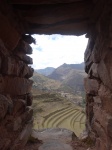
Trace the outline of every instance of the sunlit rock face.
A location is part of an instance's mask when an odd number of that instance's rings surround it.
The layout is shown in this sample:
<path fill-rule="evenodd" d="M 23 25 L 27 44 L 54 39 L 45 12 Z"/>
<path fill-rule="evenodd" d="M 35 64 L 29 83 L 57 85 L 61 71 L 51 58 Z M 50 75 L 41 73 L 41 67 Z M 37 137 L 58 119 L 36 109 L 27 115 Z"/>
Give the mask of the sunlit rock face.
<path fill-rule="evenodd" d="M 90 137 L 94 139 L 95 143 L 96 150 L 112 150 L 112 83 L 112 61 L 111 56 L 112 52 L 112 12 L 111 8 L 112 4 L 111 0 L 53 0 L 55 1 L 47 0 L 49 1 L 41 0 L 10 0 L 8 1 L 0 1 L 0 70 L 0 130 L 2 134 L 0 134 L 0 150 L 18 150 L 23 148 L 27 141 L 31 132 L 32 124 L 33 120 L 32 119 L 33 111 L 31 107 L 32 103 L 32 96 L 30 92 L 32 84 L 32 82 L 29 78 L 33 75 L 33 69 L 30 67 L 28 65 L 33 63 L 31 58 L 26 54 L 31 54 L 32 50 L 29 44 L 35 43 L 34 39 L 30 35 L 25 36 L 26 32 L 28 34 L 38 33 L 39 34 L 51 34 L 76 35 L 88 34 L 86 36 L 89 40 L 85 54 L 85 70 L 88 74 L 88 78 L 85 79 L 85 89 L 87 93 L 86 97 L 87 101 L 86 111 L 87 117 L 86 127 Z"/>
<path fill-rule="evenodd" d="M 88 78 L 85 79 L 85 87 L 87 95 L 86 100 L 87 98 L 87 105 L 86 109 L 87 117 L 87 121 L 86 123 L 89 134 L 95 141 L 95 143 L 96 149 L 103 150 L 111 150 L 112 148 L 112 127 L 112 76 L 112 57 L 111 59 L 112 47 L 111 43 L 112 41 L 112 12 L 110 7 L 110 1 L 104 2 L 102 0 L 102 5 L 103 7 L 101 9 L 101 5 L 100 1 L 98 6 L 93 10 L 97 12 L 98 7 L 100 11 L 99 17 L 97 13 L 97 18 L 93 13 L 93 17 L 92 21 L 96 21 L 94 27 L 90 28 L 90 32 L 86 35 L 89 37 L 89 41 L 85 53 L 85 70 L 88 74 Z"/>

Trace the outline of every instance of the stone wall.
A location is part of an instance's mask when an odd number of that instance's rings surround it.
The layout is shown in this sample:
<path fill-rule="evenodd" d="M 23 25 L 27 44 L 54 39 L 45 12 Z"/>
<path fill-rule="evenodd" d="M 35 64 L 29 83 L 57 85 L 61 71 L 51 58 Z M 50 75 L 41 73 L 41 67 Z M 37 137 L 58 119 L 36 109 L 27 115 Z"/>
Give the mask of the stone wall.
<path fill-rule="evenodd" d="M 27 65 L 32 64 L 32 59 L 26 54 L 30 54 L 32 53 L 32 49 L 30 45 L 28 45 L 35 41 L 34 40 L 31 36 L 26 36 L 21 34 L 14 24 L 15 23 L 11 23 L 11 19 L 8 18 L 8 14 L 7 12 L 3 13 L 3 12 L 4 11 L 0 12 L 0 21 L 1 19 L 0 26 L 0 150 L 20 150 L 26 143 L 28 139 L 31 132 L 33 120 L 32 118 L 33 112 L 31 105 L 32 105 L 32 96 L 30 92 L 32 86 L 32 82 L 29 78 L 33 75 L 33 69 L 29 66 Z"/>
<path fill-rule="evenodd" d="M 112 150 L 112 57 L 111 59 L 112 51 L 112 4 L 111 0 L 96 0 L 77 2 L 73 4 L 59 4 L 59 10 L 57 17 L 54 17 L 55 12 L 53 8 L 52 9 L 54 13 L 50 16 L 55 20 L 54 29 L 53 26 L 48 19 L 50 13 L 46 14 L 47 10 L 51 10 L 52 5 L 43 5 L 42 7 L 33 5 L 30 6 L 26 4 L 24 0 L 20 1 L 27 5 L 23 5 L 19 4 L 19 0 L 18 0 L 16 5 L 14 1 L 5 1 L 0 1 L 0 133 L 0 150 L 17 150 L 22 149 L 26 143 L 28 139 L 31 132 L 32 124 L 33 120 L 32 119 L 33 111 L 31 107 L 32 101 L 32 96 L 30 92 L 32 84 L 32 82 L 29 78 L 33 75 L 33 69 L 27 65 L 32 64 L 32 60 L 27 54 L 32 54 L 32 49 L 29 44 L 36 41 L 30 36 L 25 36 L 25 33 L 29 31 L 29 33 L 54 33 L 71 34 L 80 35 L 86 32 L 89 39 L 87 48 L 85 54 L 85 70 L 89 76 L 85 80 L 85 84 L 87 104 L 86 108 L 87 120 L 86 125 L 88 132 L 90 136 L 95 142 L 96 150 Z M 41 21 L 47 21 L 47 24 L 43 25 Z M 56 18 L 59 19 L 59 15 L 63 17 L 57 22 Z M 45 6 L 46 10 L 44 13 L 43 11 Z M 40 17 L 38 14 L 39 10 L 40 9 Z M 62 11 L 60 7 L 64 7 Z M 36 10 L 36 17 L 34 7 Z M 37 18 L 39 16 L 40 22 Z M 43 16 L 46 19 L 42 19 Z M 37 0 L 36 5 L 39 1 Z M 55 4 L 53 6 L 55 9 Z M 65 12 L 67 13 L 65 16 Z"/>
<path fill-rule="evenodd" d="M 87 48 L 85 52 L 85 70 L 88 74 L 88 77 L 84 80 L 86 92 L 86 97 L 87 103 L 86 107 L 87 121 L 86 125 L 90 136 L 95 142 L 96 148 L 96 150 L 112 150 L 112 11 L 111 6 L 112 8 L 112 3 L 109 1 L 99 1 L 99 7 L 97 4 L 97 8 L 94 11 L 96 10 L 97 14 L 95 17 L 95 12 L 91 19 L 92 23 L 92 27 L 91 25 L 89 31 L 86 35 L 89 39 Z M 98 15 L 98 11 L 99 13 L 100 11 L 99 16 Z"/>

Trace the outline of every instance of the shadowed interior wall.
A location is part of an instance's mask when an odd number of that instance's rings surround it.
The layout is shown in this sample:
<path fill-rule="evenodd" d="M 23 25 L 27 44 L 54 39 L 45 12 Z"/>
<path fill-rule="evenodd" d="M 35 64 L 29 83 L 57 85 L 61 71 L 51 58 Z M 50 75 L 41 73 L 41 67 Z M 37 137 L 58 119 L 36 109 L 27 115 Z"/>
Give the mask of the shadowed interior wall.
<path fill-rule="evenodd" d="M 33 111 L 31 107 L 32 101 L 32 96 L 30 92 L 32 85 L 32 81 L 28 79 L 33 75 L 33 69 L 27 65 L 33 63 L 31 58 L 26 54 L 32 54 L 32 49 L 29 44 L 29 43 L 33 42 L 31 36 L 29 39 L 22 35 L 23 32 L 21 24 L 17 18 L 15 21 L 15 15 L 12 11 L 10 7 L 5 3 L 3 5 L 0 4 L 1 9 L 0 10 L 0 133 L 1 131 L 0 138 L 0 150 L 9 150 L 7 149 L 14 150 L 18 150 L 22 148 L 26 143 L 28 139 L 31 132 L 32 127 L 33 119 L 32 120 Z"/>
<path fill-rule="evenodd" d="M 85 87 L 87 95 L 86 96 L 87 103 L 86 107 L 87 121 L 86 123 L 89 134 L 96 142 L 96 149 L 99 150 L 112 150 L 112 8 L 111 10 L 112 2 L 108 1 L 103 3 L 102 7 L 101 7 L 101 3 L 99 3 L 99 8 L 103 8 L 102 9 L 102 10 L 99 17 L 95 22 L 95 23 L 90 30 L 87 35 L 89 37 L 89 41 L 85 53 L 85 70 L 88 74 L 88 76 L 85 80 Z"/>

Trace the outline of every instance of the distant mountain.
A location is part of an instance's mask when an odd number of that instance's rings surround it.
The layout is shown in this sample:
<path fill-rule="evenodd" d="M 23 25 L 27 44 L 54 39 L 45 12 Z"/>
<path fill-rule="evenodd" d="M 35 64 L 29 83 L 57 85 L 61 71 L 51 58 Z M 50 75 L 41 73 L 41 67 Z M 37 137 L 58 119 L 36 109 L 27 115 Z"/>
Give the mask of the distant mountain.
<path fill-rule="evenodd" d="M 48 67 L 44 69 L 36 69 L 35 71 L 40 74 L 47 76 L 51 74 L 51 73 L 56 69 L 52 67 Z"/>
<path fill-rule="evenodd" d="M 83 62 L 79 64 L 68 64 L 64 63 L 62 66 L 67 68 L 70 67 L 68 68 L 80 70 L 84 70 L 84 62 Z M 61 67 L 61 66 L 60 66 L 60 67 Z"/>
<path fill-rule="evenodd" d="M 84 70 L 84 63 L 78 64 L 65 64 L 64 62 L 64 64 L 60 66 L 53 71 L 53 73 L 48 76 L 51 79 L 55 79 L 53 80 L 60 81 L 61 83 L 61 85 L 59 89 L 62 90 L 64 90 L 66 92 L 68 91 L 74 93 L 82 92 L 84 91 L 84 87 L 83 80 L 86 75 L 85 71 Z"/>
<path fill-rule="evenodd" d="M 52 73 L 53 74 L 48 75 L 49 78 L 56 80 L 62 81 L 68 78 L 69 78 L 69 76 L 70 74 L 75 75 L 75 73 L 79 73 L 80 71 L 81 74 L 85 74 L 84 69 L 84 63 L 78 64 L 68 64 L 64 63 L 64 64 L 55 69 Z"/>
<path fill-rule="evenodd" d="M 75 94 L 84 92 L 84 87 L 83 80 L 86 75 L 86 73 L 84 71 L 84 63 L 80 63 L 82 64 L 64 64 L 55 69 L 49 76 L 48 74 L 48 77 L 45 76 L 37 73 L 35 72 L 33 77 L 32 77 L 34 81 L 34 85 L 33 87 L 40 89 L 50 90 L 63 91 L 69 93 L 67 92 Z"/>
<path fill-rule="evenodd" d="M 44 91 L 55 90 L 59 88 L 61 83 L 52 79 L 50 79 L 43 75 L 36 72 L 34 72 L 33 77 L 30 78 L 34 81 L 33 84 L 33 89 L 43 90 Z"/>

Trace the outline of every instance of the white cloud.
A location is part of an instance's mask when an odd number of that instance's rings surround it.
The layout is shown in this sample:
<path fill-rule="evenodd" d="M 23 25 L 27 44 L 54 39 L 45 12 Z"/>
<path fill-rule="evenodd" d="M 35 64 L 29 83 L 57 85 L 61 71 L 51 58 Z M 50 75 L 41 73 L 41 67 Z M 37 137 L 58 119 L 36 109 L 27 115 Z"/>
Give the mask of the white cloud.
<path fill-rule="evenodd" d="M 31 56 L 33 59 L 33 67 L 36 69 L 44 68 L 49 67 L 55 67 L 55 68 L 63 64 L 63 63 L 72 64 L 76 63 L 80 63 L 84 61 L 84 52 L 86 48 L 88 39 L 85 38 L 85 36 L 75 37 L 77 36 L 72 36 L 54 35 L 34 35 L 34 37 L 36 40 L 37 41 L 37 45 L 33 45 L 32 43 L 33 50 L 33 54 Z"/>

